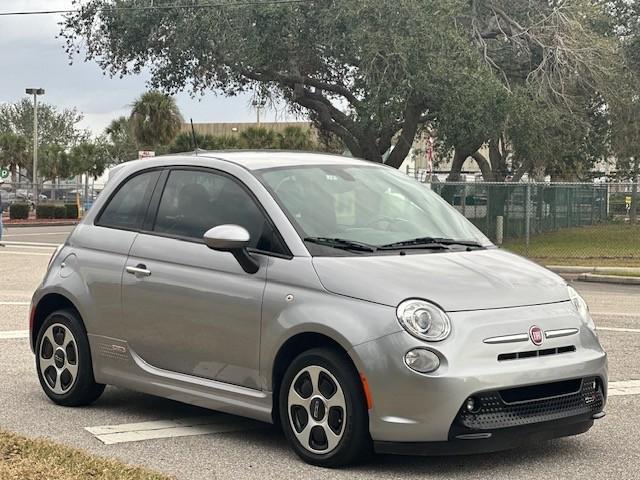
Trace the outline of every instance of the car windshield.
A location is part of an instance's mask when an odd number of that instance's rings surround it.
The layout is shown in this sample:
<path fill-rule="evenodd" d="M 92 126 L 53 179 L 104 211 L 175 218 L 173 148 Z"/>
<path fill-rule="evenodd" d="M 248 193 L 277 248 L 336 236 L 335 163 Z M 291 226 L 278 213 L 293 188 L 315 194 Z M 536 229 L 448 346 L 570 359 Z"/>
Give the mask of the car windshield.
<path fill-rule="evenodd" d="M 424 246 L 449 248 L 457 241 L 463 242 L 462 248 L 472 245 L 490 246 L 492 242 L 472 224 L 441 198 L 424 185 L 390 168 L 376 166 L 356 165 L 335 166 L 315 165 L 311 166 L 282 167 L 262 170 L 258 174 L 271 191 L 302 237 L 308 242 L 343 250 L 378 252 L 379 247 L 390 249 L 396 247 L 420 248 Z"/>

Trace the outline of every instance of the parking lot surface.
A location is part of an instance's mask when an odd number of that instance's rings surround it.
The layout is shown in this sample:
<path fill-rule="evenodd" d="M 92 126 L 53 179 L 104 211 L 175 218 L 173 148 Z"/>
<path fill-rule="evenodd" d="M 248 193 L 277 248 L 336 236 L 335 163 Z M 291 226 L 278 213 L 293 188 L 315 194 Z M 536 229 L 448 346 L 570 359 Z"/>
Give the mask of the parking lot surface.
<path fill-rule="evenodd" d="M 335 479 L 372 478 L 485 479 L 543 478 L 547 480 L 583 478 L 627 479 L 640 478 L 640 446 L 637 433 L 640 429 L 640 287 L 575 283 L 576 287 L 589 303 L 610 361 L 610 378 L 617 394 L 609 399 L 606 418 L 597 422 L 590 432 L 581 436 L 532 445 L 512 451 L 483 455 L 448 457 L 409 457 L 377 456 L 356 467 L 342 470 L 321 470 L 303 463 L 291 452 L 278 428 L 114 387 L 108 387 L 102 397 L 91 407 L 76 409 L 54 406 L 41 391 L 35 372 L 34 359 L 25 336 L 30 296 L 43 275 L 53 247 L 35 244 L 60 243 L 70 230 L 67 226 L 35 229 L 11 229 L 5 238 L 10 245 L 0 251 L 0 427 L 33 437 L 42 436 L 101 455 L 148 467 L 184 479 Z"/>

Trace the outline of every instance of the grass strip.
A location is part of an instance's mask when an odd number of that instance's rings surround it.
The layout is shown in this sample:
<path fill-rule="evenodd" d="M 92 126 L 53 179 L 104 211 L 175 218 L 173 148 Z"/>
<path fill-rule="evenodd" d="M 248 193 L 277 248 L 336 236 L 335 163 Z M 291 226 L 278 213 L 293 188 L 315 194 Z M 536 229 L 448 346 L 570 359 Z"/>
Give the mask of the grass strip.
<path fill-rule="evenodd" d="M 85 480 L 89 479 L 104 480 L 168 480 L 169 477 L 138 467 L 129 466 L 118 461 L 101 458 L 76 449 L 60 445 L 51 441 L 40 439 L 31 439 L 0 430 L 0 480 L 41 480 L 45 479 L 68 480 Z"/>

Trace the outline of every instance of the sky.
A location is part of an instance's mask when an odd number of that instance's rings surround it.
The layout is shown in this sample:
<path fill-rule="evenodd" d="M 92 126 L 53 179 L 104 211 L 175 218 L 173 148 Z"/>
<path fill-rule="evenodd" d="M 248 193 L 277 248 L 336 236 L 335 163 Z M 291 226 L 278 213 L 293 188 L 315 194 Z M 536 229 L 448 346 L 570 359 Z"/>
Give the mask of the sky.
<path fill-rule="evenodd" d="M 44 88 L 47 94 L 41 99 L 60 108 L 76 108 L 85 116 L 80 127 L 89 129 L 95 134 L 100 134 L 113 118 L 130 113 L 130 104 L 147 89 L 148 75 L 128 76 L 123 79 L 106 77 L 95 63 L 85 63 L 78 57 L 71 66 L 64 50 L 62 39 L 55 38 L 59 30 L 60 15 L 33 15 L 29 16 L 0 16 L 0 102 L 16 102 L 25 96 L 25 87 Z M 256 111 L 250 106 L 251 99 L 248 95 L 229 98 L 208 93 L 203 97 L 191 98 L 188 92 L 182 92 L 175 97 L 185 120 L 193 119 L 194 123 L 221 122 L 252 122 L 256 120 Z M 0 12 L 17 11 L 68 9 L 73 8 L 71 0 L 0 0 Z M 262 121 L 277 121 L 294 120 L 282 111 L 268 110 L 261 114 Z"/>

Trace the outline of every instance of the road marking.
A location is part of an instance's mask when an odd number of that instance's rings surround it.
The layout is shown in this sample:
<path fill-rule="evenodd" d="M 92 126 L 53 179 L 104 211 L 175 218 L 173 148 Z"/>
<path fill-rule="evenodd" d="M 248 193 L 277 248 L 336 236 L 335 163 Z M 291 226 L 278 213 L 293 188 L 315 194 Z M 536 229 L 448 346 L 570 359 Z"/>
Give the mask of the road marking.
<path fill-rule="evenodd" d="M 36 233 L 12 234 L 4 235 L 4 237 L 16 237 L 33 236 L 54 235 L 69 235 L 71 231 L 63 231 L 61 232 L 50 232 Z"/>
<path fill-rule="evenodd" d="M 640 319 L 640 314 L 626 313 L 606 312 L 591 312 L 592 315 L 597 316 L 615 316 L 629 318 L 636 318 Z"/>
<path fill-rule="evenodd" d="M 209 416 L 179 419 L 154 421 L 106 426 L 86 427 L 85 429 L 103 443 L 107 445 L 157 439 L 200 435 L 231 432 L 262 428 L 265 424 L 245 418 L 221 414 L 216 414 Z"/>
<path fill-rule="evenodd" d="M 0 331 L 0 339 L 19 339 L 28 338 L 29 336 L 29 331 L 27 330 L 21 330 L 17 331 Z"/>
<path fill-rule="evenodd" d="M 640 380 L 632 380 L 628 381 L 609 382 L 608 387 L 608 396 L 617 396 L 636 395 L 640 395 Z"/>
<path fill-rule="evenodd" d="M 7 301 L 0 301 L 0 306 L 29 306 L 30 304 L 30 302 Z"/>
<path fill-rule="evenodd" d="M 597 330 L 600 331 L 623 332 L 630 333 L 640 333 L 640 329 L 623 328 L 611 327 L 597 327 Z"/>
<path fill-rule="evenodd" d="M 0 254 L 9 255 L 25 255 L 38 256 L 42 256 L 51 257 L 51 253 L 29 252 L 24 252 L 12 250 L 7 251 L 7 250 L 2 249 L 1 251 L 0 249 Z"/>
<path fill-rule="evenodd" d="M 63 242 L 57 243 L 32 242 L 7 241 L 1 242 L 7 246 L 26 247 L 43 247 L 56 248 Z"/>

